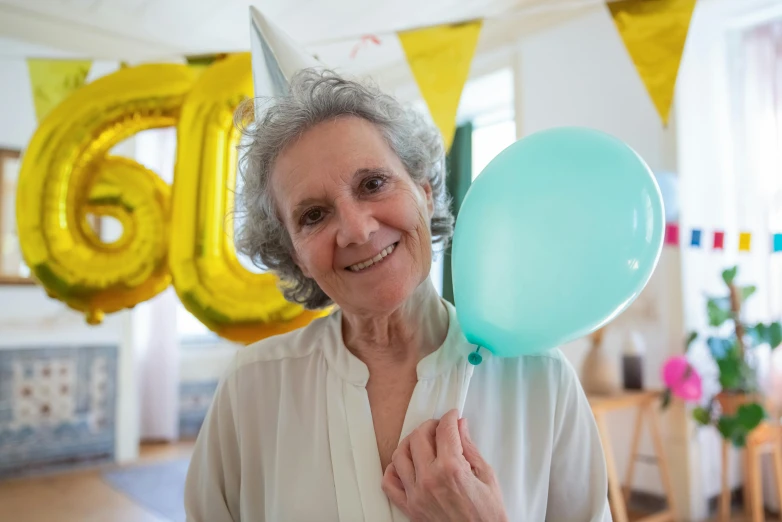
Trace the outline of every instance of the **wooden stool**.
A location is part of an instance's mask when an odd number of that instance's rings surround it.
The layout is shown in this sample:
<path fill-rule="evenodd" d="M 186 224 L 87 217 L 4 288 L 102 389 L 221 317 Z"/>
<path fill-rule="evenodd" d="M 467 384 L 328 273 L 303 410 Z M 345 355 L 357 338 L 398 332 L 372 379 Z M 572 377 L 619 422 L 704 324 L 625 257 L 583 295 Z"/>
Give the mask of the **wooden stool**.
<path fill-rule="evenodd" d="M 776 417 L 772 416 L 773 421 L 763 423 L 750 434 L 743 452 L 745 475 L 743 488 L 745 513 L 750 516 L 752 522 L 763 522 L 765 518 L 763 500 L 761 468 L 761 457 L 767 453 L 772 453 L 775 480 L 778 497 L 782 503 L 782 435 L 779 422 Z M 723 440 L 722 455 L 722 488 L 720 502 L 720 522 L 726 522 L 730 520 L 730 498 L 731 494 L 728 482 L 728 471 L 730 442 Z"/>
<path fill-rule="evenodd" d="M 609 485 L 609 499 L 615 522 L 628 522 L 627 503 L 629 498 L 644 416 L 648 419 L 655 454 L 668 504 L 668 508 L 635 522 L 664 522 L 676 520 L 676 511 L 667 462 L 664 453 L 655 404 L 659 401 L 660 393 L 652 391 L 641 391 L 639 392 L 624 392 L 618 395 L 608 396 L 588 396 L 597 424 L 605 454 Z M 616 466 L 605 419 L 606 412 L 635 407 L 637 411 L 625 484 L 623 488 Z"/>

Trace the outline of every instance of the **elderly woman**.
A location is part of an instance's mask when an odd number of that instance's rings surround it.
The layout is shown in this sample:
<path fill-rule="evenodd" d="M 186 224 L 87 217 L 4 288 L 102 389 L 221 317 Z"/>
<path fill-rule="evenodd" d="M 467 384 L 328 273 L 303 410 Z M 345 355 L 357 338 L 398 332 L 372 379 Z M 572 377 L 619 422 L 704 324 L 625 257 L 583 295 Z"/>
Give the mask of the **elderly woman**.
<path fill-rule="evenodd" d="M 453 306 L 439 297 L 429 276 L 435 244 L 447 244 L 454 224 L 445 187 L 444 147 L 437 131 L 418 116 L 372 86 L 340 78 L 332 73 L 306 70 L 293 77 L 288 95 L 272 101 L 247 130 L 248 144 L 242 160 L 244 184 L 238 199 L 247 216 L 239 241 L 241 251 L 282 278 L 286 298 L 312 309 L 335 305 L 331 314 L 288 334 L 272 337 L 239 350 L 220 384 L 197 441 L 186 484 L 186 509 L 189 522 L 265 521 L 372 522 L 427 521 L 543 521 L 566 522 L 610 520 L 604 459 L 592 414 L 573 369 L 559 352 L 508 359 L 492 358 L 487 350 L 480 366 L 468 364 L 468 355 L 475 350 L 462 335 Z"/>

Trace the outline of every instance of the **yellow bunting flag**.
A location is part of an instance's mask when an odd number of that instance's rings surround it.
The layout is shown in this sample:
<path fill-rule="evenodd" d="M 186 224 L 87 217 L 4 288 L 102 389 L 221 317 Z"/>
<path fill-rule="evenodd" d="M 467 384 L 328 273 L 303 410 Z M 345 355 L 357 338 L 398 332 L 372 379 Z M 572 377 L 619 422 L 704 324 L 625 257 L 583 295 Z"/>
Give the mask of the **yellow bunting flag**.
<path fill-rule="evenodd" d="M 456 126 L 456 117 L 463 88 L 467 80 L 483 21 L 477 21 L 461 24 L 439 26 L 397 33 L 414 76 L 434 122 L 441 131 L 446 149 L 449 150 L 454 137 Z"/>
<path fill-rule="evenodd" d="M 639 74 L 663 122 L 667 127 L 678 72 L 689 27 L 696 0 L 619 0 L 606 3 L 614 21 Z"/>
<path fill-rule="evenodd" d="M 92 64 L 91 60 L 68 60 L 28 59 L 27 61 L 37 120 L 40 122 L 49 112 L 72 93 L 83 86 Z"/>
<path fill-rule="evenodd" d="M 752 234 L 748 232 L 742 232 L 739 236 L 739 251 L 751 251 L 751 238 Z"/>

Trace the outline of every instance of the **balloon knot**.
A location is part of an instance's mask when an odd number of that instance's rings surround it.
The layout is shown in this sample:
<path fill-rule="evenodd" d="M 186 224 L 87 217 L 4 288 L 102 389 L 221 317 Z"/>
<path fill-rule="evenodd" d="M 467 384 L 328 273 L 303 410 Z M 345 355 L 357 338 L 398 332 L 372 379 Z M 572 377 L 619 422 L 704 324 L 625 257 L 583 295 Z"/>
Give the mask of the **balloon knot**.
<path fill-rule="evenodd" d="M 86 321 L 89 325 L 97 325 L 102 323 L 104 316 L 104 311 L 97 309 L 89 310 L 87 314 Z"/>
<path fill-rule="evenodd" d="M 480 349 L 480 347 L 478 347 L 475 351 L 469 354 L 468 358 L 468 362 L 473 365 L 475 366 L 480 365 L 483 359 L 482 356 L 478 353 Z"/>

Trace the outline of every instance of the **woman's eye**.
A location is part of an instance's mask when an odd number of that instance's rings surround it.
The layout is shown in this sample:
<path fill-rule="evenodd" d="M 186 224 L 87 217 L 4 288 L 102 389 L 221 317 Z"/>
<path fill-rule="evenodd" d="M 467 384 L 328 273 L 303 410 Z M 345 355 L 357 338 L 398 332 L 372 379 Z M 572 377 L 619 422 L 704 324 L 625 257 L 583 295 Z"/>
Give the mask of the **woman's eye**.
<path fill-rule="evenodd" d="M 304 226 L 315 224 L 323 218 L 323 210 L 315 208 L 309 210 L 302 215 L 301 222 Z"/>
<path fill-rule="evenodd" d="M 375 192 L 379 190 L 384 185 L 385 181 L 382 177 L 371 177 L 364 182 L 363 186 L 366 191 L 371 192 Z"/>

